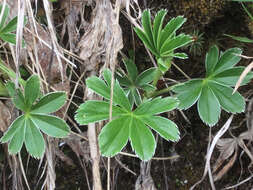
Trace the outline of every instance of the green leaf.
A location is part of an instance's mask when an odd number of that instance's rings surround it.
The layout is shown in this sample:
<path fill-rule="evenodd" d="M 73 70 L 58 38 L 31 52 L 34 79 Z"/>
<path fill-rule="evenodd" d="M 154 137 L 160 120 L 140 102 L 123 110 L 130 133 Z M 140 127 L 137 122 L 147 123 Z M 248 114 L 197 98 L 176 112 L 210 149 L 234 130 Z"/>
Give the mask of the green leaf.
<path fill-rule="evenodd" d="M 21 149 L 23 145 L 25 138 L 26 125 L 25 123 L 27 122 L 24 122 L 23 125 L 19 126 L 18 130 L 16 132 L 10 141 L 9 145 L 8 146 L 8 150 L 10 154 L 17 154 Z"/>
<path fill-rule="evenodd" d="M 163 59 L 165 58 L 159 58 L 157 61 L 159 70 L 155 72 L 160 72 L 160 70 L 163 74 L 168 71 L 171 66 L 171 58 Z"/>
<path fill-rule="evenodd" d="M 158 49 L 158 41 L 161 35 L 161 32 L 163 23 L 165 16 L 167 13 L 167 11 L 163 9 L 164 10 L 161 10 L 156 14 L 153 25 L 153 38 L 156 49 Z"/>
<path fill-rule="evenodd" d="M 123 61 L 123 62 L 127 70 L 128 75 L 131 81 L 135 81 L 137 77 L 138 73 L 137 68 L 133 61 L 134 60 L 128 59 L 124 60 Z"/>
<path fill-rule="evenodd" d="M 26 122 L 26 129 L 25 140 L 25 144 L 26 148 L 30 155 L 36 158 L 41 158 L 43 155 L 45 151 L 45 144 L 44 139 L 41 133 L 37 127 L 35 125 L 32 120 L 28 118 Z"/>
<path fill-rule="evenodd" d="M 65 121 L 57 117 L 49 115 L 39 114 L 31 114 L 31 119 L 36 127 L 38 128 L 48 135 L 54 137 L 61 138 L 65 137 L 69 134 L 70 130 L 68 126 Z"/>
<path fill-rule="evenodd" d="M 213 82 L 209 82 L 209 85 L 214 93 L 223 109 L 227 111 L 227 112 L 236 113 L 240 113 L 244 111 L 245 109 L 245 102 L 243 97 L 237 92 L 236 91 L 233 95 L 233 89 L 229 87 L 221 85 L 217 83 Z"/>
<path fill-rule="evenodd" d="M 245 43 L 253 43 L 253 40 L 246 37 L 236 36 L 232 35 L 224 34 L 223 35 L 231 38 L 237 41 Z"/>
<path fill-rule="evenodd" d="M 33 106 L 32 107 L 30 112 L 34 114 L 35 113 L 52 113 L 60 109 L 64 104 L 66 100 L 66 93 L 64 92 L 54 92 L 44 95 L 38 102 L 38 103 Z"/>
<path fill-rule="evenodd" d="M 131 110 L 131 106 L 126 95 L 123 90 L 120 86 L 118 81 L 116 81 L 114 86 L 114 90 L 113 101 L 117 104 L 121 106 L 127 110 L 129 111 Z"/>
<path fill-rule="evenodd" d="M 11 33 L 3 33 L 5 34 L 0 34 L 0 38 L 5 41 L 13 44 L 16 44 L 16 35 Z"/>
<path fill-rule="evenodd" d="M 206 71 L 206 77 L 208 77 L 213 71 L 215 67 L 218 62 L 219 56 L 219 50 L 217 46 L 215 45 L 211 47 L 206 55 L 205 63 Z"/>
<path fill-rule="evenodd" d="M 172 141 L 178 141 L 180 137 L 179 135 L 180 133 L 178 129 L 176 124 L 170 120 L 167 119 L 163 117 L 157 116 L 143 116 L 145 117 L 141 117 L 142 121 L 147 125 L 160 134 L 164 139 Z"/>
<path fill-rule="evenodd" d="M 125 74 L 124 76 L 123 74 L 123 76 L 118 73 L 115 73 L 115 77 L 119 82 L 121 86 L 123 86 L 128 87 L 132 85 L 132 83 Z"/>
<path fill-rule="evenodd" d="M 219 83 L 229 86 L 235 86 L 235 85 L 243 71 L 244 71 L 245 67 L 233 67 L 235 68 L 228 69 L 216 75 L 215 76 L 212 80 L 213 80 Z M 253 77 L 253 73 L 251 72 L 249 72 L 244 79 L 241 84 L 242 85 L 244 85 L 248 83 Z"/>
<path fill-rule="evenodd" d="M 5 97 L 9 96 L 8 90 L 7 89 L 1 79 L 0 82 L 0 96 L 5 96 Z"/>
<path fill-rule="evenodd" d="M 177 92 L 181 92 L 177 97 L 180 103 L 178 107 L 180 109 L 187 109 L 193 105 L 195 104 L 199 97 L 201 93 L 202 89 L 202 80 L 195 79 L 197 80 L 191 80 L 185 83 L 178 85 L 173 88 L 173 91 L 179 93 Z"/>
<path fill-rule="evenodd" d="M 110 86 L 111 85 L 107 86 L 104 81 L 96 77 L 91 77 L 86 80 L 86 82 L 87 86 L 98 94 L 109 100 L 110 98 Z M 123 90 L 120 86 L 118 81 L 115 81 L 114 86 L 113 102 L 121 106 L 127 110 L 131 110 L 131 106 L 126 95 Z M 109 74 L 108 72 L 107 74 Z M 107 80 L 109 80 L 108 78 Z"/>
<path fill-rule="evenodd" d="M 150 68 L 144 71 L 139 75 L 138 76 L 136 79 L 136 84 L 139 86 L 152 82 L 152 81 L 154 78 L 156 72 L 156 68 Z"/>
<path fill-rule="evenodd" d="M 150 84 L 144 84 L 140 86 L 140 88 L 147 92 L 150 92 L 156 90 L 156 87 L 154 85 Z"/>
<path fill-rule="evenodd" d="M 0 33 L 4 34 L 5 33 L 9 33 L 15 31 L 17 28 L 17 16 L 15 17 L 9 22 L 8 23 L 5 27 L 0 30 Z"/>
<path fill-rule="evenodd" d="M 79 108 L 76 113 L 77 113 L 75 116 L 75 120 L 80 124 L 84 125 L 90 123 L 97 122 L 103 120 L 109 119 L 110 102 L 101 101 L 97 101 L 91 100 L 89 101 L 84 102 L 86 103 L 81 104 Z M 113 106 L 112 109 L 112 116 L 114 117 L 118 117 L 123 114 L 126 113 L 124 110 L 117 106 Z"/>
<path fill-rule="evenodd" d="M 149 40 L 147 35 L 144 31 L 139 28 L 135 27 L 134 29 L 139 38 L 141 39 L 144 44 L 154 55 L 158 57 L 159 55 L 157 52 L 157 51 L 154 46 Z"/>
<path fill-rule="evenodd" d="M 133 88 L 135 89 L 131 89 L 131 93 L 132 93 L 134 98 L 134 102 L 135 102 L 137 106 L 141 104 L 142 103 L 142 99 L 140 94 L 138 90 L 139 89 Z"/>
<path fill-rule="evenodd" d="M 221 72 L 233 67 L 235 65 L 240 61 L 241 57 L 237 56 L 240 55 L 242 52 L 242 50 L 238 48 L 233 48 L 226 50 L 222 55 L 219 60 L 214 69 L 214 73 L 213 74 L 215 75 Z"/>
<path fill-rule="evenodd" d="M 9 10 L 10 10 L 7 4 L 6 4 L 4 8 L 2 4 L 0 6 L 0 13 L 1 15 L 3 8 L 4 10 L 4 11 L 3 15 L 1 19 L 0 26 L 0 31 L 2 29 L 4 25 L 9 14 Z"/>
<path fill-rule="evenodd" d="M 127 143 L 128 142 L 129 132 L 129 127 L 132 123 L 132 117 L 126 116 L 124 116 L 111 121 L 103 127 L 99 136 L 99 145 L 101 153 L 104 156 L 112 157 L 113 156 L 120 152 Z"/>
<path fill-rule="evenodd" d="M 40 84 L 39 77 L 36 75 L 32 75 L 27 81 L 26 83 L 24 93 L 25 91 L 25 100 L 26 104 L 28 107 L 32 106 L 32 105 L 36 100 L 37 99 L 40 92 Z"/>
<path fill-rule="evenodd" d="M 173 18 L 170 20 L 162 31 L 160 38 L 158 40 L 158 49 L 160 52 L 161 48 L 167 40 L 168 39 L 183 25 L 186 20 L 183 16 L 179 16 L 175 18 Z"/>
<path fill-rule="evenodd" d="M 91 76 L 93 77 L 89 77 L 86 81 L 86 85 L 95 92 L 99 95 L 109 100 L 110 98 L 110 89 L 103 80 L 98 78 L 99 77 Z"/>
<path fill-rule="evenodd" d="M 200 117 L 202 121 L 206 123 L 210 126 L 212 126 L 216 124 L 218 122 L 220 114 L 221 111 L 219 102 L 213 92 L 208 85 L 206 85 L 202 88 L 202 92 L 199 99 L 198 104 L 198 112 Z"/>
<path fill-rule="evenodd" d="M 197 87 L 202 86 L 203 80 L 201 79 L 193 79 L 186 82 L 177 84 L 171 89 L 176 93 L 189 92 L 193 90 L 191 89 L 199 88 Z"/>
<path fill-rule="evenodd" d="M 139 115 L 153 115 L 165 112 L 170 111 L 178 107 L 179 102 L 176 98 L 168 97 L 164 98 L 158 97 L 154 99 L 153 100 L 142 103 L 136 110 L 135 108 L 134 114 Z"/>
<path fill-rule="evenodd" d="M 132 123 L 132 125 L 130 129 L 130 136 L 132 149 L 135 150 L 136 153 L 141 160 L 146 161 L 151 159 L 155 152 L 155 150 L 156 144 L 155 139 L 151 131 L 145 125 L 142 121 L 136 118 L 133 118 Z"/>
<path fill-rule="evenodd" d="M 149 42 L 151 43 L 149 44 L 153 44 L 152 45 L 155 50 L 155 46 L 153 46 L 154 42 L 153 39 L 153 35 L 151 23 L 150 10 L 144 10 L 142 16 L 142 25 L 145 33 L 147 34 Z"/>
<path fill-rule="evenodd" d="M 7 91 L 8 89 L 9 95 L 10 95 L 15 106 L 19 109 L 23 111 L 25 111 L 27 107 L 26 108 L 25 99 L 21 91 L 19 90 L 21 89 L 15 89 L 15 84 L 12 82 L 8 81 L 6 85 Z"/>
<path fill-rule="evenodd" d="M 0 70 L 8 75 L 10 78 L 15 79 L 16 79 L 16 73 L 10 68 L 4 65 L 1 59 L 0 60 Z M 26 82 L 20 77 L 18 77 L 18 81 L 20 85 L 24 87 Z"/>
<path fill-rule="evenodd" d="M 160 51 L 162 56 L 166 56 L 172 52 L 172 51 L 189 43 L 192 41 L 192 37 L 188 35 L 182 34 L 179 35 L 174 38 L 170 40 L 170 39 L 164 42 L 164 44 L 162 46 Z"/>
<path fill-rule="evenodd" d="M 23 114 L 22 116 L 20 116 L 14 120 L 8 129 L 4 134 L 2 138 L 0 140 L 1 143 L 5 143 L 11 140 L 13 137 L 19 130 L 24 124 L 25 122 L 25 118 Z"/>
<path fill-rule="evenodd" d="M 174 53 L 170 56 L 181 59 L 187 59 L 188 57 L 189 56 L 185 53 Z"/>

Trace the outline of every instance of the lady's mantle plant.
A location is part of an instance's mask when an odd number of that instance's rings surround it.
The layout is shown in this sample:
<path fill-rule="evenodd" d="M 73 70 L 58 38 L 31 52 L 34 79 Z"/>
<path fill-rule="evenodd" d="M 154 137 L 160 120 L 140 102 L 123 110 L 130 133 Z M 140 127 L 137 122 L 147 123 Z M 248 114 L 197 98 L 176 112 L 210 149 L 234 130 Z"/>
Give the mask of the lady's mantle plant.
<path fill-rule="evenodd" d="M 179 131 L 175 123 L 168 119 L 163 117 L 157 116 L 155 115 L 165 112 L 170 111 L 176 108 L 179 102 L 174 98 L 169 97 L 165 98 L 158 97 L 156 98 L 147 100 L 143 102 L 134 110 L 133 110 L 130 102 L 122 88 L 120 86 L 118 80 L 115 81 L 112 112 L 113 120 L 106 124 L 103 128 L 99 136 L 99 145 L 102 155 L 110 157 L 115 155 L 120 152 L 130 139 L 132 148 L 141 160 L 149 160 L 154 155 L 156 144 L 155 139 L 150 129 L 150 128 L 154 130 L 167 140 L 176 141 L 179 139 Z M 111 76 L 110 70 L 105 70 L 103 74 L 104 80 L 94 76 L 87 79 L 86 84 L 87 86 L 107 101 L 98 101 L 93 100 L 87 101 L 80 106 L 75 117 L 79 124 L 83 125 L 109 119 L 109 110 L 110 104 L 107 100 L 110 100 Z"/>
<path fill-rule="evenodd" d="M 173 18 L 166 24 L 164 28 L 162 28 L 164 19 L 167 13 L 167 10 L 160 10 L 155 17 L 153 24 L 152 26 L 151 21 L 150 10 L 144 10 L 142 17 L 142 28 L 135 27 L 135 31 L 138 36 L 149 50 L 154 54 L 158 63 L 159 71 L 164 73 L 170 68 L 171 64 L 171 60 L 173 57 L 182 59 L 186 59 L 187 55 L 184 53 L 175 53 L 175 50 L 188 44 L 193 41 L 191 35 L 186 35 L 182 33 L 176 36 L 176 31 L 186 22 L 186 18 L 180 16 Z"/>
<path fill-rule="evenodd" d="M 126 59 L 123 61 L 127 71 L 127 75 L 123 72 L 117 72 L 116 75 L 116 79 L 119 81 L 120 85 L 125 88 L 123 88 L 130 102 L 131 106 L 133 106 L 135 102 L 136 105 L 140 105 L 142 101 L 141 92 L 142 91 L 149 92 L 155 90 L 156 88 L 154 85 L 150 84 L 153 80 L 155 75 L 156 68 L 154 67 L 148 69 L 139 74 L 136 66 L 134 63 L 133 59 Z"/>
<path fill-rule="evenodd" d="M 245 105 L 244 98 L 237 92 L 232 95 L 232 89 L 242 72 L 245 67 L 233 67 L 239 62 L 241 51 L 239 48 L 235 48 L 229 49 L 223 53 L 219 53 L 218 47 L 213 46 L 207 54 L 205 63 L 206 69 L 206 78 L 194 79 L 178 85 L 168 87 L 168 89 L 157 90 L 156 86 L 157 82 L 166 71 L 170 68 L 172 59 L 177 58 L 185 59 L 188 56 L 184 53 L 178 53 L 174 51 L 186 45 L 192 41 L 191 36 L 183 34 L 176 35 L 176 32 L 182 25 L 187 20 L 181 16 L 172 19 L 163 27 L 163 21 L 167 12 L 164 10 L 159 11 L 155 17 L 154 22 L 151 24 L 150 10 L 143 11 L 142 22 L 142 27 L 135 29 L 136 33 L 145 45 L 154 55 L 159 67 L 149 69 L 138 75 L 137 69 L 132 60 L 126 60 L 125 63 L 127 74 L 117 73 L 115 82 L 113 100 L 112 113 L 113 119 L 104 126 L 99 136 L 99 145 L 102 155 L 110 157 L 116 155 L 127 143 L 130 140 L 132 148 L 141 160 L 147 160 L 151 158 L 155 151 L 156 142 L 150 128 L 157 132 L 167 140 L 175 141 L 179 139 L 179 132 L 175 123 L 163 117 L 157 115 L 164 112 L 170 111 L 178 107 L 181 109 L 187 109 L 198 101 L 198 110 L 201 119 L 210 126 L 212 126 L 217 123 L 221 112 L 221 107 L 228 112 L 237 113 L 244 111 Z M 86 85 L 96 93 L 104 98 L 104 101 L 98 101 L 92 100 L 84 102 L 77 111 L 75 118 L 79 124 L 83 125 L 109 119 L 111 73 L 108 69 L 103 72 L 103 80 L 97 77 L 91 77 L 86 80 Z M 178 98 L 167 97 L 163 98 L 155 96 L 172 89 L 176 93 Z M 244 85 L 253 77 L 252 72 L 245 78 Z M 120 85 L 124 87 L 123 91 Z"/>
<path fill-rule="evenodd" d="M 66 100 L 66 92 L 57 92 L 49 93 L 43 96 L 37 101 L 38 97 L 40 93 L 40 84 L 38 76 L 33 75 L 26 81 L 24 89 L 24 95 L 20 89 L 15 89 L 15 86 L 13 82 L 8 82 L 6 86 L 14 104 L 17 108 L 23 112 L 22 115 L 15 119 L 7 131 L 4 135 L 0 140 L 0 142 L 4 143 L 9 142 L 8 151 L 12 154 L 18 153 L 21 149 L 24 142 L 26 147 L 26 148 L 30 155 L 36 158 L 41 158 L 45 151 L 45 143 L 41 131 L 50 136 L 60 138 L 65 137 L 69 134 L 70 130 L 68 126 L 65 121 L 55 116 L 48 115 L 60 109 L 64 104 Z"/>
<path fill-rule="evenodd" d="M 234 67 L 240 60 L 239 55 L 243 52 L 238 48 L 232 48 L 227 50 L 223 53 L 219 53 L 218 46 L 212 46 L 209 51 L 206 55 L 205 66 L 206 70 L 206 74 L 205 78 L 196 79 L 190 80 L 184 83 L 178 85 L 172 90 L 178 94 L 178 98 L 180 102 L 179 107 L 181 109 L 187 109 L 197 102 L 197 106 L 199 115 L 202 120 L 203 121 L 210 126 L 214 125 L 218 122 L 222 107 L 227 112 L 235 113 L 239 113 L 244 111 L 245 107 L 245 101 L 243 97 L 237 92 L 232 95 L 233 90 L 232 88 L 236 83 L 240 75 L 244 69 L 244 67 Z M 246 84 L 253 77 L 252 73 L 248 74 L 243 83 Z"/>

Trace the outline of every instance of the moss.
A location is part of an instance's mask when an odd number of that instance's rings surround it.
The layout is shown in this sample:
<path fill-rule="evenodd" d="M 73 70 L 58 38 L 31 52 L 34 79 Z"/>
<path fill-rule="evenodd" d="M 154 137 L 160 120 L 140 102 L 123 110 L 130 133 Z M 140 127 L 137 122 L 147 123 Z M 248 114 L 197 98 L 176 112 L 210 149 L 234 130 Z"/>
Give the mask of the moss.
<path fill-rule="evenodd" d="M 160 0 L 162 1 L 158 1 L 159 5 L 157 5 L 153 3 L 147 6 L 150 7 L 158 7 L 158 9 L 164 8 L 168 10 L 171 17 L 174 17 L 178 15 L 184 15 L 187 19 L 188 17 L 188 24 L 191 24 L 195 26 L 204 26 L 210 23 L 213 19 L 218 17 L 223 16 L 223 11 L 227 2 L 229 1 L 225 0 Z"/>

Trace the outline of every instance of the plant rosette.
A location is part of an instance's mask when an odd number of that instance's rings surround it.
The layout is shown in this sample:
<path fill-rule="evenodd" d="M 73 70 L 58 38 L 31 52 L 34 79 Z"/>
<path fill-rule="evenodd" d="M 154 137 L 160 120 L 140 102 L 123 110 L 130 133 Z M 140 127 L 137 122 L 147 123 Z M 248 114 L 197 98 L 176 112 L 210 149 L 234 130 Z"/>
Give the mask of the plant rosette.
<path fill-rule="evenodd" d="M 244 97 L 239 94 L 241 93 L 235 92 L 233 95 L 233 90 L 231 87 L 235 86 L 236 83 L 239 78 L 245 67 L 238 66 L 234 67 L 240 60 L 240 56 L 242 52 L 242 50 L 238 48 L 233 48 L 229 49 L 222 53 L 219 53 L 219 50 L 217 46 L 212 46 L 206 56 L 205 62 L 206 74 L 206 78 L 194 79 L 190 80 L 184 83 L 179 84 L 175 86 L 172 90 L 177 94 L 177 98 L 180 100 L 179 109 L 187 109 L 193 105 L 197 102 L 197 107 L 199 115 L 202 121 L 208 125 L 211 126 L 215 125 L 218 121 L 221 113 L 221 108 L 228 112 L 235 113 L 239 113 L 245 111 L 245 102 Z M 247 84 L 253 77 L 253 73 L 249 73 L 244 79 L 243 84 Z"/>
<path fill-rule="evenodd" d="M 188 58 L 187 54 L 183 53 L 175 53 L 174 51 L 181 47 L 185 46 L 193 41 L 192 36 L 188 35 L 182 33 L 176 36 L 176 31 L 186 22 L 186 18 L 182 16 L 178 16 L 172 19 L 166 24 L 163 29 L 163 24 L 167 11 L 163 9 L 158 12 L 155 17 L 152 24 L 151 21 L 150 10 L 145 10 L 142 15 L 142 28 L 135 27 L 134 29 L 139 38 L 141 39 L 144 44 L 152 53 L 156 57 L 159 68 L 162 73 L 164 73 L 170 68 L 171 64 L 171 60 L 173 57 L 176 58 L 184 59 Z"/>
<path fill-rule="evenodd" d="M 100 150 L 103 156 L 111 157 L 120 152 L 130 139 L 132 148 L 140 159 L 145 161 L 151 159 L 155 152 L 156 142 L 152 132 L 151 132 L 150 128 L 159 133 L 165 140 L 175 141 L 179 140 L 179 131 L 175 123 L 168 119 L 157 115 L 161 113 L 170 111 L 177 108 L 179 101 L 175 98 L 170 97 L 164 98 L 159 97 L 147 100 L 139 105 L 136 109 L 132 111 L 132 107 L 130 102 L 124 91 L 117 80 L 115 80 L 115 84 L 113 88 L 113 96 L 112 115 L 113 119 L 104 126 L 101 131 L 98 138 Z M 89 88 L 99 95 L 103 97 L 105 101 L 90 100 L 80 105 L 75 116 L 76 121 L 80 124 L 83 125 L 109 119 L 111 78 L 111 71 L 107 69 L 103 73 L 104 80 L 94 76 L 87 79 L 86 84 Z"/>
<path fill-rule="evenodd" d="M 12 98 L 13 103 L 17 108 L 23 112 L 23 114 L 14 120 L 8 129 L 0 140 L 1 143 L 9 142 L 8 147 L 9 153 L 14 154 L 19 153 L 24 143 L 27 150 L 30 155 L 36 158 L 41 158 L 45 151 L 45 144 L 43 136 L 41 131 L 46 134 L 52 137 L 62 138 L 67 136 L 69 134 L 70 130 L 69 126 L 67 125 L 65 121 L 55 116 L 48 114 L 55 112 L 61 108 L 64 104 L 66 100 L 66 92 L 55 92 L 49 93 L 43 96 L 37 101 L 38 97 L 40 93 L 40 84 L 38 76 L 33 75 L 26 81 L 24 89 L 24 95 L 20 89 L 15 89 L 15 84 L 12 82 L 7 82 L 6 87 L 9 93 Z"/>

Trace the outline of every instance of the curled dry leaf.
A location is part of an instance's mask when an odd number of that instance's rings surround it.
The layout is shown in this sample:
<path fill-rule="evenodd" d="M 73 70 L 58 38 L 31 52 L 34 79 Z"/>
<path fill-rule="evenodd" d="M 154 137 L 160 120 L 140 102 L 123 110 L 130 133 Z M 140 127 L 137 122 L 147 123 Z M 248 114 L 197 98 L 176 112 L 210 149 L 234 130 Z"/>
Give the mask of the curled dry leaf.
<path fill-rule="evenodd" d="M 235 138 L 221 138 L 223 139 L 219 139 L 216 144 L 220 152 L 220 154 L 216 162 L 213 167 L 214 179 L 214 181 L 216 181 L 222 178 L 222 176 L 226 174 L 228 170 L 232 167 L 237 157 L 238 149 L 238 140 Z"/>
<path fill-rule="evenodd" d="M 247 124 L 248 130 L 244 132 L 241 133 L 238 137 L 230 138 L 225 138 L 221 139 L 217 142 L 217 146 L 220 152 L 220 154 L 216 162 L 213 167 L 214 178 L 214 182 L 222 178 L 233 165 L 235 163 L 238 153 L 238 149 L 239 147 L 243 149 L 250 159 L 253 161 L 253 156 L 251 152 L 248 147 L 251 144 L 249 143 L 246 145 L 244 141 L 252 142 L 253 138 L 253 125 L 252 127 L 253 121 L 253 98 L 252 98 L 249 103 L 247 109 L 246 120 L 247 118 Z"/>
<path fill-rule="evenodd" d="M 240 76 L 235 86 L 233 93 L 235 93 L 239 87 L 243 80 L 246 76 L 251 70 L 253 67 L 253 62 L 251 62 L 244 70 Z"/>
<path fill-rule="evenodd" d="M 8 128 L 8 127 L 11 123 L 11 114 L 10 107 L 7 107 L 4 103 L 0 101 L 0 130 L 1 132 L 5 132 Z"/>

